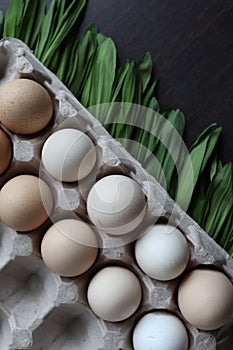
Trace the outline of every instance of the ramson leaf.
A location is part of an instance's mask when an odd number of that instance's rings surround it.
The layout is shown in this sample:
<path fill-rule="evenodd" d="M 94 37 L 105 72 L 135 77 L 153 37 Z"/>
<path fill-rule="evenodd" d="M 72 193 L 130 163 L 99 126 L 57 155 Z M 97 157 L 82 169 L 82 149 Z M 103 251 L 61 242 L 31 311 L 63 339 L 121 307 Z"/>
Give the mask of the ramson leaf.
<path fill-rule="evenodd" d="M 0 39 L 2 36 L 3 26 L 3 22 L 4 20 L 2 11 L 0 11 Z"/>
<path fill-rule="evenodd" d="M 142 99 L 142 103 L 144 106 L 148 106 L 148 107 L 150 106 L 150 102 L 154 97 L 155 99 L 154 94 L 154 92 L 157 82 L 156 80 L 155 82 L 153 82 L 145 93 Z"/>
<path fill-rule="evenodd" d="M 51 40 L 52 35 L 55 28 L 54 23 L 55 25 L 55 21 L 57 18 L 57 1 L 53 0 L 50 5 L 47 14 L 46 12 L 46 16 L 44 12 L 44 18 L 40 28 L 41 29 L 39 33 L 38 38 L 37 45 L 35 49 L 35 55 L 41 60 L 43 56 L 45 53 L 46 47 Z"/>
<path fill-rule="evenodd" d="M 136 64 L 136 65 L 140 79 L 141 83 L 142 90 L 141 88 L 142 95 L 146 90 L 148 85 L 151 78 L 152 71 L 153 65 L 151 54 L 148 51 Z"/>
<path fill-rule="evenodd" d="M 24 1 L 22 0 L 10 0 L 7 11 L 5 17 L 3 33 L 3 37 L 14 37 L 19 38 L 22 26 L 22 22 L 24 7 Z"/>
<path fill-rule="evenodd" d="M 175 197 L 175 201 L 183 208 L 187 208 L 190 200 L 190 196 L 193 192 L 197 182 L 200 174 L 203 172 L 208 161 L 213 152 L 221 132 L 221 128 L 216 128 L 216 124 L 212 124 L 200 135 L 193 145 L 190 150 L 190 156 L 185 160 L 184 165 L 179 175 L 179 189 Z"/>
<path fill-rule="evenodd" d="M 220 234 L 223 224 L 229 213 L 233 212 L 233 167 L 231 163 L 224 166 L 219 172 L 210 186 L 207 193 L 206 198 L 204 205 L 207 209 L 205 211 L 205 216 L 202 224 L 204 229 L 209 233 L 216 237 Z"/>
<path fill-rule="evenodd" d="M 33 33 L 36 29 L 35 25 L 39 27 L 40 29 L 41 23 L 41 15 L 40 11 L 45 8 L 45 0 L 41 1 L 25 0 L 24 5 L 22 17 L 22 22 L 20 34 L 20 39 L 25 42 L 24 43 L 28 45 L 32 45 L 31 41 L 31 37 Z"/>
<path fill-rule="evenodd" d="M 91 69 L 97 48 L 97 43 L 96 34 L 93 30 L 93 25 L 85 32 L 81 39 L 74 56 L 74 61 L 71 69 L 70 70 L 71 73 L 69 78 L 68 85 L 73 93 L 78 97 L 80 96 L 83 89 L 83 87 Z"/>

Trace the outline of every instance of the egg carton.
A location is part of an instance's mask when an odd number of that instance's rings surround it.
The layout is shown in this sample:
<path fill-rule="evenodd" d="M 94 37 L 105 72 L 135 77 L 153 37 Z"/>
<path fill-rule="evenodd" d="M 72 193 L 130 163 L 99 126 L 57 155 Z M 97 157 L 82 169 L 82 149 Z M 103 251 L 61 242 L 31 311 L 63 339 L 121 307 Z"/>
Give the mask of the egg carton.
<path fill-rule="evenodd" d="M 28 136 L 16 135 L 6 130 L 12 141 L 13 149 L 13 158 L 9 168 L 0 178 L 0 188 L 12 177 L 22 174 L 31 174 L 39 176 L 44 179 L 52 189 L 55 205 L 52 215 L 41 227 L 26 234 L 18 233 L 0 222 L 0 316 L 1 320 L 0 341 L 0 349 L 65 350 L 132 350 L 132 330 L 142 315 L 153 310 L 169 310 L 183 321 L 189 335 L 189 350 L 231 350 L 232 339 L 227 346 L 223 340 L 233 332 L 233 319 L 218 331 L 201 331 L 187 323 L 179 311 L 177 304 L 177 288 L 182 276 L 168 282 L 160 282 L 145 275 L 137 265 L 134 255 L 134 236 L 145 229 L 143 222 L 133 235 L 111 236 L 99 231 L 102 246 L 94 265 L 85 273 L 75 278 L 63 278 L 50 271 L 41 260 L 40 246 L 43 235 L 53 222 L 61 219 L 78 217 L 88 222 L 88 217 L 85 203 L 88 192 L 95 182 L 104 176 L 112 174 L 123 174 L 131 177 L 141 186 L 147 198 L 146 223 L 153 225 L 156 217 L 157 222 L 168 222 L 178 227 L 186 236 L 190 251 L 190 259 L 186 271 L 198 265 L 214 265 L 223 271 L 233 283 L 233 259 L 204 232 L 168 195 L 155 179 L 144 170 L 141 165 L 124 149 L 120 143 L 113 139 L 89 111 L 85 109 L 59 79 L 40 63 L 25 44 L 15 38 L 7 38 L 0 41 L 0 86 L 6 82 L 18 78 L 28 78 L 36 80 L 46 88 L 52 97 L 54 106 L 54 118 L 42 132 Z M 142 301 L 137 311 L 127 320 L 115 323 L 105 321 L 97 317 L 89 308 L 86 293 L 91 278 L 102 268 L 111 265 L 123 266 L 133 271 L 139 278 L 143 291 Z M 97 159 L 95 167 L 91 175 L 77 183 L 62 183 L 50 178 L 41 165 L 41 150 L 45 141 L 54 131 L 66 127 L 77 128 L 90 136 L 96 147 Z"/>

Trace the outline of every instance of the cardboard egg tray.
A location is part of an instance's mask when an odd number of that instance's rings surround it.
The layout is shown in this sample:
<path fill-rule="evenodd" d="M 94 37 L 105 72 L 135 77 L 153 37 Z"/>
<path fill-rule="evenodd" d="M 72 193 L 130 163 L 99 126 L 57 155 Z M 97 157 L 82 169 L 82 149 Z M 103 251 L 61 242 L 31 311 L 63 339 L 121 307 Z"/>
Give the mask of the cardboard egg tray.
<path fill-rule="evenodd" d="M 169 282 L 160 282 L 150 278 L 143 273 L 136 263 L 134 255 L 134 240 L 137 233 L 145 229 L 143 222 L 132 235 L 110 236 L 102 232 L 98 232 L 101 247 L 95 264 L 85 273 L 75 278 L 63 278 L 51 272 L 44 264 L 40 256 L 40 245 L 43 235 L 53 222 L 61 219 L 78 217 L 88 222 L 85 200 L 88 192 L 95 181 L 106 175 L 120 173 L 131 177 L 141 186 L 147 198 L 147 210 L 145 222 L 151 226 L 155 222 L 168 222 L 180 228 L 188 240 L 190 251 L 190 260 L 185 272 L 198 265 L 214 265 L 223 271 L 233 283 L 233 259 L 206 234 L 194 221 L 171 200 L 166 192 L 118 142 L 111 137 L 97 120 L 90 114 L 58 79 L 36 59 L 32 52 L 20 40 L 9 38 L 0 41 L 0 86 L 10 80 L 23 77 L 36 80 L 48 90 L 53 99 L 54 107 L 54 117 L 46 129 L 36 135 L 22 136 L 13 134 L 6 130 L 12 141 L 13 158 L 9 168 L 0 178 L 0 188 L 12 177 L 22 174 L 31 174 L 39 176 L 47 182 L 52 190 L 55 204 L 51 217 L 39 228 L 28 233 L 20 234 L 0 223 L 0 349 L 67 350 L 132 350 L 132 331 L 138 320 L 147 312 L 159 309 L 169 310 L 180 318 L 186 327 L 189 337 L 189 350 L 198 350 L 231 349 L 231 345 L 227 345 L 221 340 L 232 333 L 233 326 L 229 323 L 221 329 L 213 332 L 201 331 L 188 324 L 179 312 L 176 299 L 177 287 L 183 275 Z M 135 314 L 125 321 L 113 323 L 104 321 L 95 316 L 88 306 L 86 294 L 88 284 L 97 271 L 105 266 L 118 265 L 127 267 L 137 275 L 142 285 L 143 293 L 141 304 Z M 42 146 L 48 136 L 58 129 L 66 127 L 75 127 L 87 133 L 94 142 L 97 152 L 97 162 L 92 174 L 78 183 L 62 183 L 49 177 L 44 170 L 40 160 Z"/>

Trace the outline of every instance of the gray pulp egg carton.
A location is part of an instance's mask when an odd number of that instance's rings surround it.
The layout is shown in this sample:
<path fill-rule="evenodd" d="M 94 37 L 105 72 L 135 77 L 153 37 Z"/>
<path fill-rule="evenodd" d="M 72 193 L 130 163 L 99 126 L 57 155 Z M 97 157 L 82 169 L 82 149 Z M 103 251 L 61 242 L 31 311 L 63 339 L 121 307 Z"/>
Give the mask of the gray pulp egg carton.
<path fill-rule="evenodd" d="M 228 275 L 233 283 L 233 259 L 220 247 L 177 205 L 170 199 L 167 193 L 117 141 L 111 138 L 99 122 L 90 114 L 58 79 L 38 61 L 28 47 L 17 39 L 9 38 L 0 41 L 0 85 L 10 80 L 23 77 L 35 79 L 49 91 L 53 99 L 54 107 L 54 119 L 41 133 L 30 136 L 19 136 L 5 130 L 11 138 L 13 146 L 13 157 L 10 167 L 0 178 L 0 188 L 11 178 L 20 174 L 33 174 L 44 178 L 53 191 L 55 205 L 51 218 L 39 228 L 26 234 L 20 234 L 0 223 L 0 350 L 14 349 L 51 350 L 132 350 L 132 334 L 134 326 L 143 314 L 152 310 L 161 309 L 169 310 L 178 316 L 186 326 L 189 336 L 189 350 L 198 350 L 231 349 L 231 345 L 224 345 L 225 334 L 231 335 L 233 328 L 229 323 L 220 330 L 211 332 L 200 331 L 187 323 L 179 312 L 176 300 L 176 291 L 180 278 L 167 282 L 160 282 L 146 276 L 137 265 L 134 256 L 134 244 L 132 236 L 109 236 L 101 231 L 100 239 L 104 248 L 100 248 L 98 257 L 94 265 L 85 273 L 76 278 L 62 278 L 50 271 L 44 264 L 40 255 L 40 245 L 43 235 L 53 222 L 62 219 L 77 216 L 84 220 L 88 219 L 85 202 L 88 191 L 96 180 L 106 175 L 119 173 L 127 175 L 137 181 L 147 197 L 147 205 L 146 222 L 153 224 L 156 217 L 159 222 L 169 222 L 179 227 L 187 238 L 190 250 L 190 260 L 187 270 L 200 264 L 215 265 Z M 88 306 L 86 292 L 89 281 L 99 269 L 109 265 L 118 265 L 127 267 L 137 275 L 141 282 L 143 293 L 142 302 L 135 314 L 125 321 L 114 323 L 104 321 L 95 316 Z M 97 160 L 93 176 L 89 176 L 78 183 L 63 184 L 50 178 L 43 170 L 40 160 L 42 146 L 48 136 L 56 130 L 67 126 L 77 128 L 87 133 L 95 144 L 97 152 Z M 137 230 L 143 230 L 143 222 Z"/>

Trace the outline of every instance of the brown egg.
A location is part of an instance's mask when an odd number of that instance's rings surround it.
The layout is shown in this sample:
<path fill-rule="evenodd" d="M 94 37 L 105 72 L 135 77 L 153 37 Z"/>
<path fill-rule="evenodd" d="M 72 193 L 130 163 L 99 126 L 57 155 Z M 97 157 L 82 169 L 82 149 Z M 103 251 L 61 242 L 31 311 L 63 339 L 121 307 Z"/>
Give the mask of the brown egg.
<path fill-rule="evenodd" d="M 51 191 L 48 185 L 42 180 L 35 176 L 29 175 L 21 175 L 13 178 L 6 183 L 2 188 L 0 192 L 0 219 L 8 226 L 18 231 L 30 231 L 42 225 L 47 219 L 52 209 L 53 203 L 53 199 Z"/>
<path fill-rule="evenodd" d="M 221 272 L 205 268 L 206 269 L 197 269 L 190 272 L 182 281 L 178 291 L 178 302 L 181 313 L 189 323 L 202 330 L 214 330 L 224 325 L 232 315 L 233 311 L 233 287 L 231 281 Z"/>
<path fill-rule="evenodd" d="M 0 175 L 7 169 L 10 163 L 12 156 L 12 149 L 10 140 L 3 130 L 0 130 Z"/>
<path fill-rule="evenodd" d="M 51 97 L 45 88 L 35 81 L 28 79 L 18 79 L 7 82 L 0 90 L 0 121 L 6 128 L 15 133 L 20 134 L 32 134 L 41 130 L 48 124 L 52 117 L 53 111 L 53 105 Z"/>

